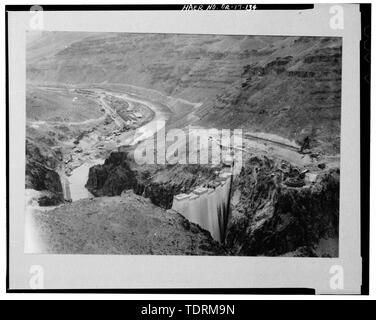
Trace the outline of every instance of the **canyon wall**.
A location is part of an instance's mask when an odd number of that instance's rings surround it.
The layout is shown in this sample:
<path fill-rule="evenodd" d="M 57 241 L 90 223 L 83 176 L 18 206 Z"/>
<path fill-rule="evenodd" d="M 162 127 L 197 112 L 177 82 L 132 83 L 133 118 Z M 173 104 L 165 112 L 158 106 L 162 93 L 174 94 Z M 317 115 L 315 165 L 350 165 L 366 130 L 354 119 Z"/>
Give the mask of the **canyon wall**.
<path fill-rule="evenodd" d="M 328 153 L 339 153 L 340 137 L 341 78 L 342 48 L 341 38 L 311 37 L 236 36 L 206 35 L 100 33 L 43 32 L 38 39 L 34 39 L 28 44 L 27 78 L 29 82 L 42 83 L 82 84 L 103 83 L 123 83 L 157 90 L 167 96 L 172 96 L 203 104 L 189 119 L 202 126 L 214 126 L 220 128 L 240 128 L 277 134 L 293 140 L 298 139 L 303 135 L 310 135 L 316 147 Z M 37 43 L 46 43 L 52 36 L 55 45 L 47 46 L 42 53 Z"/>
<path fill-rule="evenodd" d="M 285 184 L 286 180 L 278 163 L 265 157 L 253 157 L 245 165 L 240 174 L 234 181 L 231 209 L 231 216 L 227 230 L 225 244 L 234 255 L 256 255 L 277 256 L 284 255 L 327 256 L 338 256 L 339 204 L 339 169 L 332 169 L 324 171 L 317 176 L 314 183 L 299 187 L 290 187 Z M 333 242 L 332 246 L 322 249 L 320 244 L 324 241 L 328 243 Z"/>
<path fill-rule="evenodd" d="M 43 195 L 38 199 L 39 205 L 45 206 L 52 205 L 56 205 L 63 202 L 64 200 L 63 190 L 59 175 L 55 169 L 58 164 L 60 155 L 53 150 L 39 147 L 32 141 L 27 139 L 26 142 L 26 155 L 25 178 L 25 189 L 33 189 L 39 191 L 43 191 Z"/>

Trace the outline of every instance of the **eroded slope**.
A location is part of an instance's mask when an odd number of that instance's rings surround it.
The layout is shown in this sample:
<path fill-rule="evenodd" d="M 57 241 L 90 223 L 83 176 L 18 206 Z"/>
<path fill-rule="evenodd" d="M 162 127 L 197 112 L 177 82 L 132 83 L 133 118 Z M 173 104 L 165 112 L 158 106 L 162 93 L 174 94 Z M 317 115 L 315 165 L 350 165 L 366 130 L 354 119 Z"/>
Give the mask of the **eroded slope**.
<path fill-rule="evenodd" d="M 35 216 L 37 230 L 44 244 L 44 253 L 69 254 L 148 254 L 171 255 L 224 255 L 225 251 L 217 242 L 213 241 L 209 233 L 198 226 L 189 222 L 179 214 L 171 210 L 166 211 L 153 205 L 149 200 L 128 192 L 116 197 L 106 197 L 76 201 L 69 205 L 64 205 L 52 211 L 39 212 Z"/>

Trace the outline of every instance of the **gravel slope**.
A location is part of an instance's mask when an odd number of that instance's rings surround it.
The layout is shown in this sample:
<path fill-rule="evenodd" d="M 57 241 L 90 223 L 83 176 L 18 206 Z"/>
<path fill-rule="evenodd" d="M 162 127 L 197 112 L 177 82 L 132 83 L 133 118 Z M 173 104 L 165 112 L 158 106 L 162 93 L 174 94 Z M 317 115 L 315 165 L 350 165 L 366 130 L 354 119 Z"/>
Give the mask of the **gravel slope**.
<path fill-rule="evenodd" d="M 224 255 L 225 252 L 220 245 L 211 238 L 210 234 L 194 224 L 189 223 L 185 218 L 171 210 L 166 211 L 152 204 L 148 199 L 135 195 L 131 191 L 120 196 L 81 200 L 68 205 L 62 206 L 50 211 L 38 212 L 34 213 L 38 233 L 43 240 L 46 253 L 69 254 L 145 254 L 168 255 Z"/>

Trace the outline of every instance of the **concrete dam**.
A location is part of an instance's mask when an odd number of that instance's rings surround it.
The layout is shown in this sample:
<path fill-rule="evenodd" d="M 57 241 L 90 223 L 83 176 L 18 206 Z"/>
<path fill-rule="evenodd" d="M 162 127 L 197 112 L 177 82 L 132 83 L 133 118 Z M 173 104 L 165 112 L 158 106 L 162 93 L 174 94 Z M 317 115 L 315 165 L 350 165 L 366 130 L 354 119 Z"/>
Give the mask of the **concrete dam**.
<path fill-rule="evenodd" d="M 223 242 L 225 237 L 226 228 L 229 217 L 229 204 L 233 173 L 233 167 L 221 171 L 219 175 L 218 180 L 213 183 L 212 187 L 205 187 L 201 186 L 197 188 L 190 194 L 179 194 L 174 196 L 172 209 L 178 212 L 191 222 L 198 224 L 201 227 L 209 231 L 214 239 L 219 242 Z"/>

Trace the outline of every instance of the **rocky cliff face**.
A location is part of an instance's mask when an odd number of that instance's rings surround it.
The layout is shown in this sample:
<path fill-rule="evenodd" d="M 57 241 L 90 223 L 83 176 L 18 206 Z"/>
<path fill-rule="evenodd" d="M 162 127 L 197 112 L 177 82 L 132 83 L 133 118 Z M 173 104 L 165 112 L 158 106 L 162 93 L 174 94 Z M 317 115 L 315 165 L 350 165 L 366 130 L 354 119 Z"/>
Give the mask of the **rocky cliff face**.
<path fill-rule="evenodd" d="M 260 60 L 243 65 L 240 77 L 231 86 L 225 88 L 212 103 L 207 103 L 199 113 L 204 123 L 212 123 L 218 127 L 226 124 L 231 127 L 249 129 L 271 133 L 275 133 L 292 140 L 299 140 L 302 135 L 310 135 L 316 146 L 327 154 L 339 154 L 340 144 L 341 72 L 341 46 L 337 39 L 326 39 L 296 38 L 285 40 L 283 45 L 274 43 L 274 51 L 271 55 L 267 54 L 259 56 Z"/>
<path fill-rule="evenodd" d="M 198 186 L 202 185 L 215 178 L 215 169 L 206 166 L 194 165 L 171 165 L 173 166 L 162 167 L 153 168 L 149 171 L 144 171 L 138 175 L 138 183 L 135 189 L 135 192 L 151 199 L 153 203 L 167 209 L 172 207 L 174 194 L 175 195 L 182 193 L 189 193 Z"/>
<path fill-rule="evenodd" d="M 149 198 L 155 204 L 166 209 L 172 208 L 173 196 L 180 193 L 188 193 L 196 187 L 214 178 L 216 169 L 203 166 L 195 165 L 188 165 L 162 166 L 152 165 L 141 167 L 135 166 L 126 152 L 112 152 L 103 165 L 97 165 L 90 168 L 88 181 L 86 186 L 90 192 L 96 196 L 109 196 L 120 195 L 123 190 L 133 189 L 136 194 Z"/>
<path fill-rule="evenodd" d="M 339 225 L 339 169 L 332 169 L 319 174 L 314 184 L 301 187 L 290 187 L 285 184 L 286 178 L 278 163 L 267 158 L 252 157 L 247 163 L 234 183 L 233 190 L 231 218 L 227 229 L 226 244 L 233 254 L 240 255 L 258 255 L 277 256 L 286 254 L 296 256 L 338 256 L 338 250 L 323 252 L 318 248 L 320 241 L 337 240 Z"/>
<path fill-rule="evenodd" d="M 166 95 L 183 98 L 193 102 L 203 102 L 202 107 L 193 113 L 196 124 L 221 128 L 241 128 L 278 134 L 290 139 L 296 139 L 303 134 L 310 134 L 315 138 L 322 149 L 328 153 L 339 153 L 340 124 L 342 43 L 340 38 L 310 37 L 232 36 L 208 35 L 140 34 L 114 33 L 91 33 L 47 32 L 42 34 L 38 41 L 31 42 L 28 47 L 27 79 L 32 82 L 61 83 L 77 84 L 82 83 L 124 83 L 157 90 Z M 46 47 L 47 52 L 41 52 L 36 44 L 52 37 L 55 45 Z"/>
<path fill-rule="evenodd" d="M 63 190 L 59 175 L 54 169 L 56 167 L 58 160 L 57 161 L 58 155 L 52 151 L 49 153 L 43 153 L 31 140 L 26 140 L 26 163 L 25 172 L 26 176 L 25 183 L 26 188 L 42 191 L 46 191 L 45 195 L 37 200 L 41 206 L 56 205 L 64 201 Z"/>
<path fill-rule="evenodd" d="M 135 176 L 128 163 L 127 154 L 123 152 L 112 152 L 103 165 L 96 165 L 90 168 L 89 173 L 89 177 L 86 186 L 91 193 L 96 196 L 111 196 L 120 195 L 124 189 L 125 190 L 133 189 L 137 182 Z"/>

